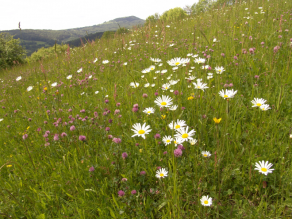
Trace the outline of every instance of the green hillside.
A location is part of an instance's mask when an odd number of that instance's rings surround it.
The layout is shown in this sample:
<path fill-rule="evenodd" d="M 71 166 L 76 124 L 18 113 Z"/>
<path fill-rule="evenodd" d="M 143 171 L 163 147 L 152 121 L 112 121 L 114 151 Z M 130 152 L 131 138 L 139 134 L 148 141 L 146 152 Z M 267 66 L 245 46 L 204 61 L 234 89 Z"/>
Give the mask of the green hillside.
<path fill-rule="evenodd" d="M 0 31 L 0 33 L 6 32 L 14 36 L 15 39 L 21 39 L 21 45 L 25 47 L 28 53 L 27 55 L 30 55 L 38 49 L 42 47 L 47 47 L 52 46 L 56 43 L 59 44 L 78 39 L 81 37 L 84 37 L 89 34 L 96 34 L 99 36 L 98 32 L 113 31 L 117 30 L 120 27 L 132 28 L 134 26 L 143 25 L 144 21 L 141 19 L 134 16 L 128 16 L 130 17 L 119 18 L 96 25 L 87 27 L 78 28 L 62 30 L 36 30 L 30 29 L 18 30 L 20 29 L 5 31 Z"/>
<path fill-rule="evenodd" d="M 292 1 L 282 0 L 245 0 L 211 1 L 207 9 L 202 6 L 197 15 L 186 16 L 182 19 L 160 20 L 155 17 L 149 24 L 122 34 L 111 34 L 98 40 L 89 42 L 79 47 L 56 50 L 48 58 L 22 65 L 14 65 L 11 69 L 0 71 L 0 180 L 0 218 L 44 219 L 48 218 L 97 219 L 137 219 L 211 219 L 215 218 L 246 219 L 280 219 L 292 218 L 292 73 L 291 63 L 292 41 Z"/>

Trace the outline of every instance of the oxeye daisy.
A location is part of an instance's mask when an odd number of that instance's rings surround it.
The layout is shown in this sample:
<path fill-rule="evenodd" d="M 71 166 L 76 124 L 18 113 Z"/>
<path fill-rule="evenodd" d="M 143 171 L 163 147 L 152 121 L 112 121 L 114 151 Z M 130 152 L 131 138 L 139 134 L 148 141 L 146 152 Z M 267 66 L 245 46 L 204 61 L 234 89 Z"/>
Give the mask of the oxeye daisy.
<path fill-rule="evenodd" d="M 189 140 L 189 142 L 191 145 L 195 145 L 197 142 L 197 140 L 196 139 L 193 139 Z"/>
<path fill-rule="evenodd" d="M 186 77 L 186 79 L 191 81 L 195 79 L 196 77 L 191 75 L 188 77 Z"/>
<path fill-rule="evenodd" d="M 202 151 L 201 153 L 203 157 L 210 157 L 211 155 L 212 154 L 208 151 Z"/>
<path fill-rule="evenodd" d="M 72 77 L 72 75 L 69 75 L 66 77 L 69 81 Z"/>
<path fill-rule="evenodd" d="M 159 74 L 160 72 L 160 70 L 155 71 L 156 74 Z"/>
<path fill-rule="evenodd" d="M 212 78 L 213 78 L 213 73 L 207 73 L 208 76 L 207 77 L 208 80 Z"/>
<path fill-rule="evenodd" d="M 33 88 L 33 86 L 29 86 L 27 89 L 27 91 L 31 91 Z"/>
<path fill-rule="evenodd" d="M 253 98 L 255 99 L 251 101 L 253 105 L 252 107 L 260 107 L 264 104 L 266 103 L 264 102 L 268 101 L 263 99 L 264 98 Z"/>
<path fill-rule="evenodd" d="M 182 139 L 178 138 L 175 138 L 173 142 L 176 148 L 179 144 L 183 143 Z"/>
<path fill-rule="evenodd" d="M 151 132 L 150 125 L 147 125 L 147 127 L 145 122 L 141 127 L 141 124 L 139 123 L 137 123 L 133 125 L 133 129 L 131 129 L 135 134 L 131 137 L 139 136 L 145 139 L 145 135 L 150 133 Z"/>
<path fill-rule="evenodd" d="M 96 59 L 92 62 L 95 63 L 98 61 L 98 58 L 94 58 Z"/>
<path fill-rule="evenodd" d="M 179 120 L 179 119 L 175 122 L 173 121 L 168 125 L 170 129 L 178 130 L 180 128 L 187 126 L 186 122 L 183 120 Z"/>
<path fill-rule="evenodd" d="M 53 82 L 55 83 L 51 84 L 51 87 L 53 87 L 57 86 L 57 82 Z"/>
<path fill-rule="evenodd" d="M 143 70 L 142 69 L 142 73 L 149 73 L 151 71 L 149 70 L 151 69 L 147 68 Z"/>
<path fill-rule="evenodd" d="M 151 71 L 155 69 L 155 66 L 153 65 L 151 65 L 148 69 Z"/>
<path fill-rule="evenodd" d="M 206 69 L 210 68 L 209 67 L 209 65 L 205 65 L 200 68 L 207 70 Z"/>
<path fill-rule="evenodd" d="M 215 67 L 215 70 L 217 74 L 221 74 L 225 71 L 224 67 L 220 66 L 222 67 Z"/>
<path fill-rule="evenodd" d="M 186 62 L 185 61 L 185 60 L 181 58 L 174 58 L 166 62 L 171 66 L 178 66 Z"/>
<path fill-rule="evenodd" d="M 147 83 L 143 86 L 145 87 L 149 87 L 149 85 L 151 84 Z"/>
<path fill-rule="evenodd" d="M 172 104 L 172 99 L 171 97 L 162 95 L 162 97 L 157 97 L 155 101 L 154 102 L 160 107 L 170 107 Z"/>
<path fill-rule="evenodd" d="M 173 111 L 177 109 L 178 107 L 178 105 L 174 105 L 170 107 L 169 110 Z"/>
<path fill-rule="evenodd" d="M 195 54 L 191 57 L 195 58 L 198 57 L 198 54 Z"/>
<path fill-rule="evenodd" d="M 204 91 L 204 89 L 210 88 L 206 86 L 208 85 L 205 83 L 203 83 L 199 80 L 197 80 L 197 83 L 193 83 L 193 84 L 195 87 L 195 89 L 202 89 L 200 90 Z"/>
<path fill-rule="evenodd" d="M 143 112 L 149 115 L 149 114 L 153 114 L 155 110 L 155 109 L 151 107 L 147 108 L 145 108 L 145 110 Z"/>
<path fill-rule="evenodd" d="M 168 171 L 164 168 L 162 168 L 156 171 L 156 177 L 159 178 L 163 178 L 167 177 Z"/>
<path fill-rule="evenodd" d="M 161 73 L 163 73 L 163 74 L 167 72 L 167 70 L 162 70 Z"/>
<path fill-rule="evenodd" d="M 161 62 L 161 59 L 157 58 L 150 58 L 151 61 L 157 63 Z"/>
<path fill-rule="evenodd" d="M 257 170 L 261 173 L 265 175 L 269 174 L 267 173 L 273 173 L 271 172 L 275 169 L 270 169 L 273 165 L 274 164 L 267 162 L 269 161 L 264 162 L 266 161 L 260 161 L 254 165 L 256 166 L 255 170 Z"/>
<path fill-rule="evenodd" d="M 108 60 L 104 60 L 103 59 L 102 64 L 108 64 L 110 62 Z"/>
<path fill-rule="evenodd" d="M 82 71 L 83 69 L 81 67 L 78 71 L 77 69 L 77 73 L 83 72 Z"/>
<path fill-rule="evenodd" d="M 260 109 L 264 111 L 266 111 L 270 109 L 271 109 L 269 105 L 268 104 L 264 104 L 260 106 Z"/>
<path fill-rule="evenodd" d="M 179 80 L 171 80 L 168 82 L 172 85 L 173 85 L 177 84 Z"/>
<path fill-rule="evenodd" d="M 139 83 L 135 82 L 131 82 L 130 85 L 131 87 L 135 88 L 139 87 Z"/>
<path fill-rule="evenodd" d="M 201 64 L 205 63 L 205 59 L 201 58 L 197 58 L 193 61 L 196 63 Z"/>
<path fill-rule="evenodd" d="M 224 93 L 224 89 L 222 89 L 219 93 L 219 95 L 225 99 L 228 98 L 226 99 L 233 98 L 234 97 L 237 92 L 238 91 L 234 91 L 232 88 L 232 90 L 228 90 L 226 89 Z"/>
<path fill-rule="evenodd" d="M 22 77 L 20 76 L 16 78 L 16 81 L 18 81 L 22 79 Z"/>
<path fill-rule="evenodd" d="M 211 206 L 212 204 L 212 198 L 208 196 L 202 196 L 202 198 L 200 200 L 202 205 L 205 206 Z"/>
<path fill-rule="evenodd" d="M 192 138 L 193 140 L 192 136 L 196 133 L 194 132 L 196 131 L 192 130 L 188 132 L 189 127 L 188 126 L 186 127 L 182 127 L 176 130 L 178 132 L 175 135 L 175 137 L 177 137 L 181 139 L 182 141 L 182 142 L 191 140 Z"/>
<path fill-rule="evenodd" d="M 171 143 L 173 140 L 174 139 L 170 136 L 164 136 L 162 140 L 164 142 L 165 146 L 169 144 L 171 144 Z"/>
<path fill-rule="evenodd" d="M 162 90 L 168 90 L 169 89 L 171 85 L 168 83 L 162 85 Z"/>

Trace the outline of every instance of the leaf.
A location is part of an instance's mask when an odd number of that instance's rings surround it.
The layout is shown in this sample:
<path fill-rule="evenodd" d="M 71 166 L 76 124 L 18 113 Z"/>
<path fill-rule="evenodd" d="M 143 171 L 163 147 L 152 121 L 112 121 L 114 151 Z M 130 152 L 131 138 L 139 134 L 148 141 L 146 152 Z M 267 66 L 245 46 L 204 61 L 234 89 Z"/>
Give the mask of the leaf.
<path fill-rule="evenodd" d="M 38 219 L 45 219 L 45 214 L 41 214 L 36 217 Z"/>
<path fill-rule="evenodd" d="M 157 212 L 158 211 L 162 208 L 167 204 L 167 201 L 163 202 L 158 206 Z"/>
<path fill-rule="evenodd" d="M 227 192 L 229 196 L 230 195 L 232 194 L 232 190 L 230 189 L 229 188 Z"/>

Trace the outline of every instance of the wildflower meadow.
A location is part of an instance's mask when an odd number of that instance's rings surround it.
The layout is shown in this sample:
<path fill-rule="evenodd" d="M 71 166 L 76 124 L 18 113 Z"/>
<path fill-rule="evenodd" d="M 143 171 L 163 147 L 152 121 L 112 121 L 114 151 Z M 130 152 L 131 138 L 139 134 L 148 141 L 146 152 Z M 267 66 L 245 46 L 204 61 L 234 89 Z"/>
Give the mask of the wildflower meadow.
<path fill-rule="evenodd" d="M 155 21 L 145 26 L 131 29 L 129 33 L 115 35 L 113 39 L 102 39 L 88 42 L 80 47 L 67 49 L 65 53 L 56 53 L 56 57 L 15 67 L 1 72 L 0 123 L 1 132 L 0 143 L 0 218 L 85 218 L 292 218 L 292 150 L 292 77 L 291 62 L 292 40 L 292 1 L 284 0 L 237 0 L 234 4 L 212 9 L 198 15 L 171 22 Z"/>

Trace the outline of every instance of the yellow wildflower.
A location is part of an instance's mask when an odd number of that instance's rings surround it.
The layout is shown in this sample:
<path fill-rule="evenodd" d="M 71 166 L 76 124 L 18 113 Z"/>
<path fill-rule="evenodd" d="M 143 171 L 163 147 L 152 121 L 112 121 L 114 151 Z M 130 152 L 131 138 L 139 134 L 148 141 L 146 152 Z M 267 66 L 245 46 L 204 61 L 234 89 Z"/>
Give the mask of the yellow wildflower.
<path fill-rule="evenodd" d="M 219 124 L 221 122 L 221 118 L 217 119 L 215 116 L 213 119 L 216 124 Z"/>
<path fill-rule="evenodd" d="M 165 119 L 166 117 L 166 115 L 161 115 L 162 119 Z"/>

